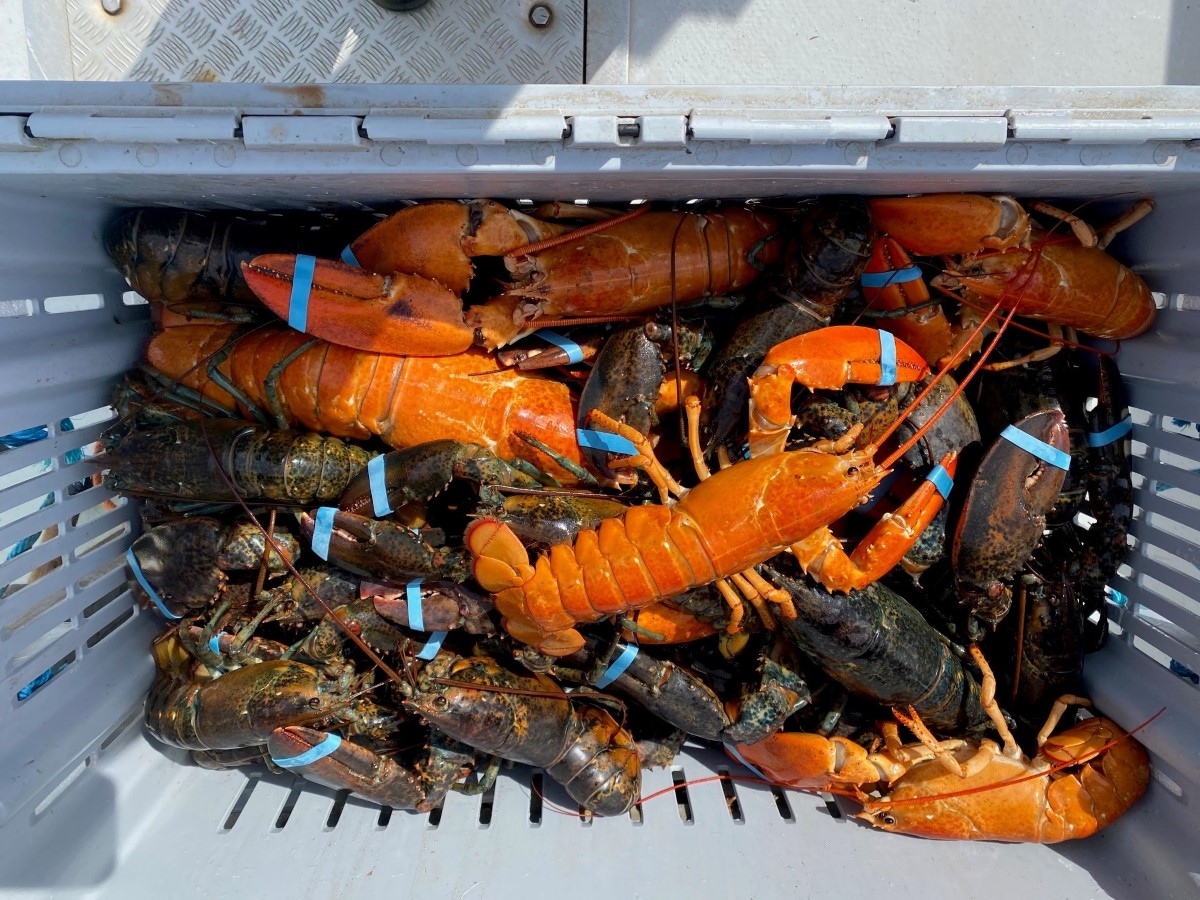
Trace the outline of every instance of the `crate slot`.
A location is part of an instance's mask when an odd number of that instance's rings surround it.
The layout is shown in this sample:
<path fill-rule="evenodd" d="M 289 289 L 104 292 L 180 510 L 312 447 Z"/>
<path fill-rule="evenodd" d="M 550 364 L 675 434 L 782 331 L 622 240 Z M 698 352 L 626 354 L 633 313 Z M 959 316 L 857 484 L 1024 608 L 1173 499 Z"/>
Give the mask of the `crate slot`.
<path fill-rule="evenodd" d="M 333 804 L 327 817 L 324 826 L 324 830 L 330 831 L 336 828 L 341 818 L 350 792 L 347 790 L 339 790 L 334 799 Z"/>
<path fill-rule="evenodd" d="M 542 793 L 543 773 L 534 771 L 530 775 L 530 794 L 528 820 L 532 827 L 537 827 L 542 824 L 543 808 L 543 797 Z"/>
<path fill-rule="evenodd" d="M 376 830 L 385 830 L 388 826 L 391 820 L 393 812 L 393 808 L 389 806 L 380 806 L 379 813 L 376 822 Z"/>
<path fill-rule="evenodd" d="M 84 646 L 89 650 L 95 647 L 98 643 L 106 638 L 114 632 L 122 625 L 133 617 L 135 612 L 133 607 L 129 606 L 116 616 L 113 620 L 87 639 Z"/>
<path fill-rule="evenodd" d="M 717 772 L 720 777 L 719 783 L 724 796 L 727 809 L 731 818 L 734 822 L 742 825 L 745 821 L 735 785 L 727 770 L 722 769 Z"/>
<path fill-rule="evenodd" d="M 786 793 L 782 788 L 772 785 L 769 789 L 774 800 L 775 806 L 780 818 L 786 822 L 795 823 L 795 817 Z"/>
<path fill-rule="evenodd" d="M 436 830 L 440 825 L 442 818 L 444 804 L 440 803 L 429 811 L 427 818 L 427 829 L 432 830 Z"/>
<path fill-rule="evenodd" d="M 297 777 L 288 793 L 286 798 L 275 819 L 272 829 L 274 831 L 282 831 L 288 823 L 303 790 L 304 785 L 302 780 Z"/>
<path fill-rule="evenodd" d="M 250 798 L 262 778 L 256 774 L 248 774 L 246 782 L 226 816 L 220 828 L 220 833 L 226 833 L 232 830 L 249 802 Z"/>
<path fill-rule="evenodd" d="M 671 770 L 671 775 L 679 818 L 686 825 L 691 825 L 695 823 L 686 776 L 683 769 L 676 768 Z"/>
<path fill-rule="evenodd" d="M 77 655 L 75 651 L 71 651 L 51 666 L 45 669 L 37 676 L 20 688 L 14 696 L 17 703 L 23 703 L 27 701 L 75 662 Z"/>
<path fill-rule="evenodd" d="M 480 801 L 478 815 L 478 824 L 481 829 L 489 828 L 492 822 L 495 802 L 496 790 L 495 783 L 480 796 Z"/>
<path fill-rule="evenodd" d="M 104 298 L 102 294 L 96 293 L 87 293 L 48 297 L 44 299 L 42 305 L 45 312 L 49 314 L 57 314 L 79 312 L 100 309 L 104 307 Z"/>
<path fill-rule="evenodd" d="M 136 708 L 129 712 L 121 722 L 105 736 L 98 746 L 98 752 L 103 753 L 134 726 L 142 721 L 143 711 L 140 703 Z"/>
<path fill-rule="evenodd" d="M 37 819 L 51 807 L 62 795 L 68 789 L 82 776 L 90 764 L 90 760 L 85 758 L 64 777 L 55 786 L 34 808 L 32 818 Z"/>

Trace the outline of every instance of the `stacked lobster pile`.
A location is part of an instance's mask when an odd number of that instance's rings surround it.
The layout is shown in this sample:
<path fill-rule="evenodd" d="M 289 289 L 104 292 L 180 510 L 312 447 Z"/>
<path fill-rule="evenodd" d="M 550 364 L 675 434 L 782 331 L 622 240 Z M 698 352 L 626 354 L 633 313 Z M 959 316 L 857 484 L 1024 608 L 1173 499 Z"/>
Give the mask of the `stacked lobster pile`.
<path fill-rule="evenodd" d="M 131 211 L 111 225 L 108 251 L 134 288 L 154 302 L 159 330 L 115 401 L 121 417 L 99 462 L 112 489 L 141 499 L 146 528 L 127 555 L 138 595 L 172 623 L 153 648 L 159 672 L 146 706 L 149 731 L 207 766 L 265 764 L 398 808 L 432 809 L 449 790 L 485 790 L 503 760 L 543 767 L 587 811 L 618 816 L 639 801 L 641 767 L 667 764 L 686 738 L 718 742 L 763 781 L 851 796 L 878 828 L 943 838 L 1054 841 L 1087 836 L 1121 815 L 1147 788 L 1150 761 L 1138 741 L 1098 713 L 1054 734 L 1078 690 L 1084 655 L 1105 640 L 1105 587 L 1124 560 L 1132 507 L 1128 416 L 1110 344 L 1145 332 L 1156 313 L 1147 285 L 1103 249 L 1134 214 L 1100 234 L 1066 211 L 1005 197 L 937 196 L 607 209 L 584 206 L 509 207 L 492 201 L 415 203 L 384 219 L 276 217 L 257 222 L 159 210 Z"/>

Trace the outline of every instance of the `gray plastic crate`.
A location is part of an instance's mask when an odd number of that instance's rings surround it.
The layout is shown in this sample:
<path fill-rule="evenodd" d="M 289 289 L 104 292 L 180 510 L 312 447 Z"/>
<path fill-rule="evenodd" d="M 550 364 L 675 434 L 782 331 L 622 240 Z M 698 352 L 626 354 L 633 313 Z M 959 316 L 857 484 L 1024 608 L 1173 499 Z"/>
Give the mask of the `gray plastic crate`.
<path fill-rule="evenodd" d="M 1200 672 L 1200 432 L 1200 259 L 1200 91 L 1193 89 L 738 89 L 352 86 L 114 85 L 0 84 L 0 432 L 47 426 L 45 439 L 0 454 L 0 550 L 56 524 L 57 536 L 0 565 L 0 584 L 14 584 L 0 600 L 0 894 L 23 896 L 451 896 L 673 896 L 857 895 L 890 892 L 962 897 L 1178 897 L 1199 895 L 1200 699 L 1197 686 L 1168 670 L 1171 659 Z M 672 770 L 647 773 L 646 792 L 669 789 L 634 818 L 582 822 L 531 802 L 530 772 L 516 769 L 485 799 L 450 796 L 439 816 L 392 814 L 304 783 L 179 765 L 181 755 L 146 739 L 138 722 L 152 668 L 147 645 L 162 623 L 130 600 L 121 559 L 137 528 L 132 504 L 108 509 L 105 489 L 69 490 L 90 471 L 67 454 L 96 441 L 114 380 L 138 359 L 150 330 L 148 315 L 107 261 L 100 243 L 100 223 L 118 206 L 152 204 L 241 209 L 362 206 L 428 196 L 619 199 L 950 190 L 1073 198 L 1154 196 L 1159 209 L 1113 247 L 1147 279 L 1164 306 L 1154 332 L 1123 347 L 1120 360 L 1134 410 L 1138 504 L 1133 567 L 1114 583 L 1127 605 L 1113 607 L 1114 639 L 1087 663 L 1089 691 L 1103 710 L 1128 728 L 1167 708 L 1139 737 L 1153 753 L 1157 776 L 1146 799 L 1121 821 L 1091 840 L 1054 847 L 943 843 L 883 835 L 832 814 L 817 796 L 712 782 L 673 792 L 674 782 L 737 768 L 721 756 L 691 748 Z M 21 690 L 47 669 L 57 674 L 24 700 Z M 565 796 L 547 784 L 547 800 L 566 805 Z"/>

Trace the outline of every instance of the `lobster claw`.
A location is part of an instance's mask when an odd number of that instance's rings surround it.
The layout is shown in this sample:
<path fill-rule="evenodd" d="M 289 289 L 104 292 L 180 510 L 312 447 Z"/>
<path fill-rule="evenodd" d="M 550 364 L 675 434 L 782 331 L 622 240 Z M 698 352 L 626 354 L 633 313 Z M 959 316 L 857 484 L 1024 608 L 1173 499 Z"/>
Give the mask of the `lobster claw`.
<path fill-rule="evenodd" d="M 398 273 L 382 276 L 340 262 L 269 253 L 242 264 L 245 280 L 262 302 L 294 328 L 337 345 L 369 352 L 409 356 L 444 356 L 462 353 L 475 343 L 474 331 L 464 322 L 461 298 L 436 281 L 421 276 Z"/>
<path fill-rule="evenodd" d="M 326 559 L 351 572 L 380 581 L 403 584 L 416 577 L 461 583 L 467 579 L 469 570 L 464 553 L 460 550 L 431 547 L 416 533 L 394 522 L 375 520 L 338 510 L 333 516 L 332 526 L 324 536 L 327 541 Z M 317 519 L 306 513 L 300 515 L 300 525 L 306 537 L 313 541 L 317 531 Z"/>
<path fill-rule="evenodd" d="M 982 250 L 1002 250 L 1015 247 L 1029 236 L 1030 225 L 1027 213 L 1013 198 L 1006 196 L 989 197 L 971 194 L 939 194 L 910 197 L 876 198 L 868 202 L 873 221 L 880 230 L 891 236 L 910 252 L 925 256 L 972 254 Z"/>

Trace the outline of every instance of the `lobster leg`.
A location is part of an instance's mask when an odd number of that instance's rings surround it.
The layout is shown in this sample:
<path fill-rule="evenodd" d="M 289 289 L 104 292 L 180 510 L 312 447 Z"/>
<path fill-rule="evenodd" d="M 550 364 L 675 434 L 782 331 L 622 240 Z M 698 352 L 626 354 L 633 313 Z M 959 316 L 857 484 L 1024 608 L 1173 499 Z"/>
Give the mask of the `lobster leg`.
<path fill-rule="evenodd" d="M 941 509 L 944 499 L 940 488 L 932 481 L 926 480 L 895 513 L 884 517 L 862 540 L 852 553 L 847 554 L 837 539 L 827 527 L 818 530 L 790 548 L 804 570 L 831 590 L 846 591 L 861 589 L 878 580 L 900 561 Z M 941 467 L 952 480 L 956 467 L 957 452 L 950 452 L 942 458 Z"/>

